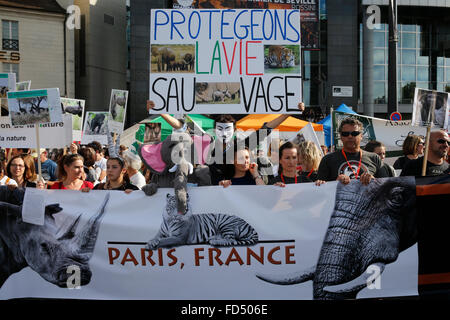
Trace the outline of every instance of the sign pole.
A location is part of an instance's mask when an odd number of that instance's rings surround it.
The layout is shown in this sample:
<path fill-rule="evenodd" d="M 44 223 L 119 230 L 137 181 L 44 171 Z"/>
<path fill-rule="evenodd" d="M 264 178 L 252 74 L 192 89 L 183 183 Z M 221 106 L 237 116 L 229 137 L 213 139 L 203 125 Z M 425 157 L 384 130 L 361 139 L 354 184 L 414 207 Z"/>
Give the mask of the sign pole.
<path fill-rule="evenodd" d="M 34 124 L 36 131 L 36 141 L 37 153 L 38 171 L 38 181 L 41 181 L 42 177 L 41 161 L 40 156 L 40 148 L 39 131 L 39 124 L 37 123 L 35 124 Z"/>
<path fill-rule="evenodd" d="M 432 102 L 430 111 L 428 116 L 426 137 L 425 144 L 425 151 L 423 159 L 422 172 L 422 176 L 426 176 L 426 169 L 428 157 L 429 144 L 431 128 L 432 123 L 434 119 L 434 112 L 436 104 L 437 93 L 434 89 L 432 95 Z"/>

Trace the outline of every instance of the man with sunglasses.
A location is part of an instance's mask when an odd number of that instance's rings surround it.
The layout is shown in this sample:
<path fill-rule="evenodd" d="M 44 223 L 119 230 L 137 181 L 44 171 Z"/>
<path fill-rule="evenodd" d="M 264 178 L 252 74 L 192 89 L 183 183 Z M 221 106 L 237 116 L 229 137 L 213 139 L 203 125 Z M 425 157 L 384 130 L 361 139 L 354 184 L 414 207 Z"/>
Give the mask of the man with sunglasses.
<path fill-rule="evenodd" d="M 450 166 L 448 162 L 446 162 L 446 158 L 449 151 L 450 139 L 448 133 L 442 130 L 431 132 L 428 147 L 428 155 L 425 176 L 435 176 L 447 174 L 450 174 Z M 413 160 L 406 164 L 404 168 L 401 173 L 401 176 L 415 176 L 417 177 L 422 176 L 422 170 L 424 158 L 422 157 L 417 159 Z"/>
<path fill-rule="evenodd" d="M 343 149 L 332 153 L 329 153 L 323 157 L 318 170 L 318 180 L 331 181 L 337 180 L 347 185 L 351 179 L 360 179 L 361 183 L 367 185 L 374 177 L 378 178 L 385 177 L 380 169 L 382 166 L 382 162 L 377 154 L 365 151 L 360 148 L 362 137 L 363 124 L 358 120 L 350 117 L 344 119 L 340 124 L 338 131 L 339 131 L 343 145 Z"/>

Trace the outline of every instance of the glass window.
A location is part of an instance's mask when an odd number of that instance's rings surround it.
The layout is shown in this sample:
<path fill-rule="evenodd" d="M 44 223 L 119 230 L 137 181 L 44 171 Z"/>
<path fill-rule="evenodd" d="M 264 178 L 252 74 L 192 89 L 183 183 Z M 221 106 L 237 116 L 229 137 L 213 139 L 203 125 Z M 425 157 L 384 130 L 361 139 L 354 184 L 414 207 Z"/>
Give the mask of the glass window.
<path fill-rule="evenodd" d="M 437 81 L 439 82 L 443 82 L 444 80 L 444 68 L 442 67 L 437 67 Z"/>
<path fill-rule="evenodd" d="M 429 69 L 426 67 L 417 67 L 417 80 L 420 81 L 429 81 Z"/>
<path fill-rule="evenodd" d="M 311 60 L 310 53 L 312 51 L 305 51 L 307 50 L 303 51 L 304 55 L 304 59 L 303 63 L 306 65 L 307 64 L 311 64 Z"/>
<path fill-rule="evenodd" d="M 375 81 L 374 84 L 373 92 L 374 96 L 374 103 L 379 104 L 387 103 L 386 102 L 386 91 L 385 86 L 386 82 L 384 81 Z"/>
<path fill-rule="evenodd" d="M 311 66 L 309 65 L 305 65 L 304 68 L 304 78 L 309 80 L 311 77 Z"/>
<path fill-rule="evenodd" d="M 311 91 L 310 84 L 312 83 L 309 81 L 304 81 L 306 80 L 302 81 L 303 85 L 303 94 L 302 99 L 305 104 L 306 105 L 310 105 Z"/>
<path fill-rule="evenodd" d="M 416 64 L 416 50 L 407 50 L 403 49 L 402 52 L 402 64 Z"/>
<path fill-rule="evenodd" d="M 450 80 L 450 67 L 446 67 L 445 69 L 446 77 L 445 76 L 446 80 L 445 81 L 449 82 Z"/>
<path fill-rule="evenodd" d="M 373 76 L 374 80 L 386 80 L 385 75 L 385 68 L 386 67 L 377 65 L 375 66 L 374 67 L 374 72 Z"/>
<path fill-rule="evenodd" d="M 414 95 L 416 84 L 415 82 L 409 82 L 405 83 L 406 82 L 402 83 L 402 102 L 405 103 L 411 103 L 414 98 Z"/>
<path fill-rule="evenodd" d="M 416 69 L 415 67 L 409 66 L 404 66 L 400 69 L 402 69 L 402 78 L 401 76 L 402 81 L 415 81 L 416 79 L 415 73 Z"/>
<path fill-rule="evenodd" d="M 429 82 L 417 82 L 417 88 L 429 89 L 429 86 L 430 88 Z"/>
<path fill-rule="evenodd" d="M 18 39 L 18 22 L 16 21 L 2 20 L 2 33 L 3 39 L 19 40 Z"/>
<path fill-rule="evenodd" d="M 450 66 L 450 58 L 446 58 L 448 57 L 444 58 L 445 60 L 445 66 Z"/>
<path fill-rule="evenodd" d="M 402 25 L 402 31 L 415 32 L 416 30 L 416 25 Z"/>
<path fill-rule="evenodd" d="M 443 66 L 444 64 L 444 58 L 442 57 L 437 57 L 437 65 L 439 66 Z"/>
<path fill-rule="evenodd" d="M 402 45 L 401 43 L 402 48 L 416 48 L 416 34 L 414 33 L 402 33 L 401 35 L 402 41 Z"/>
<path fill-rule="evenodd" d="M 385 50 L 383 49 L 374 49 L 374 64 L 385 64 Z"/>
<path fill-rule="evenodd" d="M 385 34 L 385 32 L 382 32 L 374 31 L 374 47 L 386 47 Z"/>
<path fill-rule="evenodd" d="M 420 55 L 420 50 L 418 51 L 417 64 L 422 65 L 429 65 L 429 56 L 424 56 Z"/>
<path fill-rule="evenodd" d="M 7 63 L 3 62 L 3 72 L 6 73 L 15 73 L 16 75 L 16 81 L 19 81 L 19 64 L 15 63 Z"/>

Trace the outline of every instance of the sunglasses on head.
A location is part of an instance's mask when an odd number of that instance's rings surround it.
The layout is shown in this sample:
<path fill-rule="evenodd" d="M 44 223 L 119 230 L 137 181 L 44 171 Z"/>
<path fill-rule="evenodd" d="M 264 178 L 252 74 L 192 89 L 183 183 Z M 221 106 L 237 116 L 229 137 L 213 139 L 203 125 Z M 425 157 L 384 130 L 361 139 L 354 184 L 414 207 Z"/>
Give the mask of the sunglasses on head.
<path fill-rule="evenodd" d="M 440 144 L 448 144 L 446 145 L 450 146 L 450 141 L 444 139 L 440 139 L 436 141 Z"/>
<path fill-rule="evenodd" d="M 348 137 L 350 135 L 354 137 L 358 136 L 361 132 L 360 131 L 356 131 L 348 132 L 345 131 L 341 132 L 341 135 L 344 137 Z"/>

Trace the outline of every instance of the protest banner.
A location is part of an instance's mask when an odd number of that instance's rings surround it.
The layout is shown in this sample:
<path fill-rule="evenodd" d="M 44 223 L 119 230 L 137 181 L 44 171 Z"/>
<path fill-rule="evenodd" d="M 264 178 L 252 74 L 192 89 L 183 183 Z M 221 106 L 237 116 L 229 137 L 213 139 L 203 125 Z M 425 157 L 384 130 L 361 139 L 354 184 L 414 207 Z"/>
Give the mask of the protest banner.
<path fill-rule="evenodd" d="M 83 118 L 85 106 L 85 100 L 77 99 L 61 98 L 61 106 L 63 114 L 68 114 L 72 116 L 73 141 L 81 141 L 83 121 Z"/>
<path fill-rule="evenodd" d="M 87 112 L 84 120 L 83 133 L 81 143 L 83 144 L 87 144 L 93 141 L 97 141 L 107 146 L 108 142 L 107 136 L 108 128 L 109 112 Z"/>
<path fill-rule="evenodd" d="M 319 37 L 319 0 L 298 0 L 292 1 L 274 0 L 270 1 L 266 0 L 242 0 L 220 1 L 203 0 L 199 1 L 187 0 L 173 0 L 173 8 L 210 9 L 210 8 L 223 9 L 245 8 L 254 9 L 300 9 L 301 27 L 301 44 L 303 50 L 319 50 L 320 46 Z M 320 3 L 320 6 L 325 6 L 325 3 Z"/>
<path fill-rule="evenodd" d="M 26 81 L 18 82 L 17 81 L 15 91 L 27 91 L 31 90 L 31 80 Z"/>
<path fill-rule="evenodd" d="M 415 92 L 414 99 L 412 117 L 412 124 L 416 126 L 427 126 L 428 122 L 432 124 L 432 127 L 446 129 L 448 130 L 448 115 L 450 107 L 450 94 L 446 92 L 439 92 L 425 89 L 415 88 Z M 435 102 L 434 110 L 432 107 Z"/>
<path fill-rule="evenodd" d="M 128 91 L 122 90 L 113 89 L 111 92 L 111 96 L 109 110 L 109 117 L 108 124 L 110 132 L 113 133 L 121 134 L 123 131 L 125 119 L 127 105 L 128 99 Z"/>
<path fill-rule="evenodd" d="M 36 148 L 37 143 L 36 138 L 37 138 L 35 125 L 11 126 L 9 117 L 3 116 L 5 117 L 0 117 L 0 147 L 5 148 Z M 63 148 L 69 146 L 73 140 L 72 137 L 72 117 L 68 115 L 63 115 L 63 122 L 57 123 L 39 124 L 40 148 Z"/>
<path fill-rule="evenodd" d="M 413 126 L 409 120 L 399 121 L 392 121 L 383 119 L 336 111 L 332 111 L 332 122 L 333 134 L 336 148 L 341 148 L 342 144 L 338 130 L 340 122 L 345 118 L 350 117 L 354 118 L 362 122 L 364 127 L 363 133 L 363 137 L 360 145 L 363 146 L 370 140 L 376 140 L 382 142 L 386 148 L 386 157 L 393 157 L 402 155 L 402 149 L 403 143 L 406 137 L 411 134 L 419 135 L 425 137 L 426 133 L 426 128 L 417 126 Z"/>
<path fill-rule="evenodd" d="M 299 10 L 250 10 L 236 9 L 207 11 L 186 9 L 172 10 L 155 9 L 151 11 L 150 64 L 150 98 L 157 106 L 149 111 L 153 113 L 242 114 L 257 113 L 261 114 L 288 113 L 298 113 L 298 102 L 302 100 L 300 30 Z"/>
<path fill-rule="evenodd" d="M 10 220 L 7 216 L 20 215 L 20 207 L 0 205 L 0 238 L 5 249 L 15 254 L 14 259 L 3 258 L 2 264 L 10 268 L 0 269 L 0 300 L 25 297 L 88 299 L 181 299 L 198 300 L 221 299 L 233 300 L 238 299 L 335 299 L 417 295 L 417 235 L 415 231 L 415 186 L 413 176 L 387 179 L 378 179 L 365 188 L 356 180 L 347 185 L 331 182 L 318 187 L 312 183 L 294 184 L 281 188 L 274 186 L 246 186 L 189 188 L 189 211 L 183 216 L 178 215 L 172 189 L 161 189 L 150 198 L 140 190 L 127 194 L 116 191 L 94 190 L 88 193 L 69 190 L 37 190 L 30 188 L 27 193 L 43 195 L 47 213 L 44 226 L 25 225 L 18 219 Z M 362 281 L 356 289 L 349 284 L 350 289 L 336 288 L 355 279 L 361 281 L 362 276 Z M 159 231 L 164 223 L 172 235 Z M 3 232 L 5 222 L 9 225 L 8 232 Z M 276 285 L 291 282 L 299 285 Z M 81 290 L 67 290 L 78 286 Z M 177 233 L 171 228 L 177 228 L 182 233 Z M 148 242 L 150 251 L 144 250 Z M 16 265 L 16 261 L 24 261 L 21 265 Z M 350 195 L 354 202 L 347 201 Z M 13 236 L 17 241 L 8 241 Z"/>

